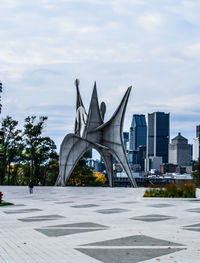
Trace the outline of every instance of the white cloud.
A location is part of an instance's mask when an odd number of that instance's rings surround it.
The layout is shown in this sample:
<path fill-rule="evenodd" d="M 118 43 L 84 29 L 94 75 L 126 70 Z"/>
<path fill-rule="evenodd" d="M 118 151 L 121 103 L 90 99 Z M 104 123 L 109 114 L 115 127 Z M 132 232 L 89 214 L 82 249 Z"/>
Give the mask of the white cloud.
<path fill-rule="evenodd" d="M 183 55 L 187 56 L 185 57 L 190 57 L 194 59 L 197 58 L 197 59 L 200 58 L 200 42 L 198 43 L 196 43 L 192 45 L 188 46 L 183 49 Z"/>
<path fill-rule="evenodd" d="M 20 6 L 20 2 L 16 0 L 1 0 L 1 8 L 14 8 L 18 6 Z"/>
<path fill-rule="evenodd" d="M 162 15 L 158 13 L 147 13 L 140 16 L 139 15 L 138 21 L 138 25 L 145 30 L 150 32 L 154 33 L 159 32 L 164 23 L 164 20 Z"/>

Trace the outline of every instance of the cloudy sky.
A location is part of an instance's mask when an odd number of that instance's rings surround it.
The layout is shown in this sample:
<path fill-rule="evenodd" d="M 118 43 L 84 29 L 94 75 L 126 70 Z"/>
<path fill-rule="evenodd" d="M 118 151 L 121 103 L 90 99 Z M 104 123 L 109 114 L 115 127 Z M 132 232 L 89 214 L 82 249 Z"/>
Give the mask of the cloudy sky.
<path fill-rule="evenodd" d="M 74 83 L 75 78 L 79 77 L 81 93 L 87 109 L 95 79 L 96 80 L 100 102 L 105 101 L 107 105 L 107 120 L 118 105 L 123 94 L 128 86 L 133 86 L 127 110 L 124 130 L 129 130 L 132 114 L 159 111 L 171 112 L 171 137 L 175 136 L 179 131 L 192 142 L 192 139 L 195 135 L 195 126 L 200 123 L 200 0 L 52 0 L 0 0 L 0 78 L 4 86 L 2 97 L 3 108 L 1 118 L 9 115 L 23 123 L 23 119 L 28 115 L 45 115 L 49 117 L 46 129 L 46 134 L 52 137 L 58 145 L 66 133 L 73 131 L 75 112 L 75 101 L 76 97 Z"/>

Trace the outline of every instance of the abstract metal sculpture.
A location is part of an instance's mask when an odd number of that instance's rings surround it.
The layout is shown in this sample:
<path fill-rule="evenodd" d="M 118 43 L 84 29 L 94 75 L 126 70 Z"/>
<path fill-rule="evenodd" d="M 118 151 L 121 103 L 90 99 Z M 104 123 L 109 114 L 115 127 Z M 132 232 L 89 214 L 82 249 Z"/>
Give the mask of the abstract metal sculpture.
<path fill-rule="evenodd" d="M 70 134 L 66 135 L 61 145 L 60 152 L 60 162 L 59 166 L 60 170 L 56 185 L 65 186 L 71 174 L 77 163 L 84 153 L 91 148 L 96 149 L 101 155 L 104 161 L 109 181 L 109 185 L 113 187 L 113 157 L 115 157 L 121 165 L 131 181 L 132 186 L 137 187 L 136 182 L 132 175 L 132 172 L 127 157 L 123 142 L 122 134 L 124 117 L 129 96 L 132 87 L 128 88 L 120 104 L 110 120 L 104 123 L 104 117 L 106 110 L 106 106 L 104 102 L 102 102 L 99 108 L 96 85 L 96 82 L 95 82 L 91 100 L 89 110 L 87 114 L 80 95 L 79 86 L 79 82 L 78 78 L 75 82 L 77 92 L 76 111 L 75 130 L 74 134 Z"/>

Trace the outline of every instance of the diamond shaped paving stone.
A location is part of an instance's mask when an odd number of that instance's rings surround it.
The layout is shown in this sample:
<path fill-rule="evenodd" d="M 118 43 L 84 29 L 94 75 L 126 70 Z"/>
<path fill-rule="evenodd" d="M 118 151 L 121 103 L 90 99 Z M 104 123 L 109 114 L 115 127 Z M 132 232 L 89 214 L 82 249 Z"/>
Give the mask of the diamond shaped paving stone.
<path fill-rule="evenodd" d="M 185 211 L 192 212 L 200 213 L 200 208 L 192 208 L 194 209 L 189 209 Z"/>
<path fill-rule="evenodd" d="M 167 220 L 177 218 L 175 217 L 162 215 L 156 214 L 149 214 L 151 215 L 138 216 L 130 218 L 130 219 L 135 220 L 137 220 L 147 222 L 153 222 Z"/>
<path fill-rule="evenodd" d="M 38 231 L 43 234 L 49 237 L 56 237 L 69 235 L 78 233 L 89 232 L 94 231 L 101 230 L 103 229 L 82 229 L 84 228 L 76 229 L 77 228 L 73 229 L 66 229 L 68 228 L 60 229 L 49 228 L 46 228 L 42 229 L 36 229 L 34 230 Z"/>
<path fill-rule="evenodd" d="M 68 235 L 79 233 L 95 231 L 100 230 L 106 230 L 107 228 L 106 226 L 90 222 L 80 222 L 82 223 L 65 224 L 59 225 L 49 226 L 45 228 L 35 229 L 36 230 L 44 234 L 49 237 L 63 236 Z"/>
<path fill-rule="evenodd" d="M 9 214 L 14 214 L 23 213 L 27 213 L 41 211 L 43 210 L 39 209 L 22 209 L 20 210 L 14 210 L 4 211 L 4 213 Z"/>
<path fill-rule="evenodd" d="M 114 201 L 111 199 L 101 199 L 103 200 L 99 200 L 102 201 Z"/>
<path fill-rule="evenodd" d="M 61 218 L 65 218 L 63 216 L 57 215 L 47 215 L 43 216 L 38 216 L 30 217 L 19 219 L 17 219 L 23 222 L 36 222 L 45 221 L 56 220 Z"/>
<path fill-rule="evenodd" d="M 164 240 L 158 239 L 143 235 L 134 235 L 136 236 L 131 236 L 120 238 L 115 239 L 111 240 L 98 242 L 92 243 L 83 246 L 167 246 L 165 247 L 172 246 L 182 246 L 182 244 L 172 242 Z"/>
<path fill-rule="evenodd" d="M 127 204 L 134 204 L 139 202 L 137 201 L 125 201 L 120 203 Z"/>
<path fill-rule="evenodd" d="M 196 232 L 200 232 L 200 228 L 183 228 L 186 230 L 195 231 Z"/>
<path fill-rule="evenodd" d="M 196 224 L 183 227 L 183 229 L 193 231 L 200 232 L 200 223 Z"/>
<path fill-rule="evenodd" d="M 83 245 L 88 247 L 81 248 L 77 248 L 77 250 L 87 255 L 103 262 L 104 263 L 113 263 L 117 262 L 130 263 L 135 263 L 147 260 L 176 252 L 181 250 L 185 248 L 180 248 L 181 244 L 176 243 L 164 240 L 153 238 L 148 236 L 140 235 L 131 236 L 120 238 L 99 242 L 92 243 L 85 245 Z M 141 246 L 140 248 L 136 248 L 136 246 Z M 96 246 L 93 249 L 92 246 Z M 163 246 L 163 248 L 159 247 Z"/>
<path fill-rule="evenodd" d="M 63 204 L 70 203 L 74 203 L 74 201 L 58 201 L 60 202 L 55 202 L 55 204 Z"/>
<path fill-rule="evenodd" d="M 148 207 L 162 208 L 167 207 L 174 206 L 170 204 L 151 204 L 153 205 L 148 205 Z"/>
<path fill-rule="evenodd" d="M 77 208 L 86 208 L 93 207 L 97 207 L 100 205 L 90 204 L 86 204 L 82 205 L 75 205 L 70 207 Z"/>
<path fill-rule="evenodd" d="M 62 227 L 71 228 L 73 227 L 74 228 L 78 227 L 79 228 L 107 228 L 106 226 L 90 222 L 84 222 L 80 223 L 66 224 L 65 224 L 50 226 L 47 227 L 57 227 L 55 228 L 60 227 L 58 228 Z"/>
<path fill-rule="evenodd" d="M 181 250 L 183 249 L 177 248 L 166 248 L 160 249 L 162 248 L 152 249 L 143 248 L 133 249 L 124 249 L 120 248 L 114 249 L 94 248 L 96 249 L 90 248 L 78 248 L 77 250 L 87 255 L 103 262 L 104 263 L 117 263 L 115 262 L 124 263 L 135 263 L 147 260 L 176 252 Z"/>
<path fill-rule="evenodd" d="M 111 209 L 107 209 L 97 210 L 96 212 L 104 214 L 108 214 L 119 213 L 130 211 L 131 210 L 126 209 L 115 208 Z"/>

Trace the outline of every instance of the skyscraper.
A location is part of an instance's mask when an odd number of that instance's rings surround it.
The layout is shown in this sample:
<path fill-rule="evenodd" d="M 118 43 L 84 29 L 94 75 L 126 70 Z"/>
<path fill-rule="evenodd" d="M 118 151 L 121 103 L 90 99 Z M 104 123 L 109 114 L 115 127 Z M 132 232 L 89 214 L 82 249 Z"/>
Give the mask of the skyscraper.
<path fill-rule="evenodd" d="M 123 139 L 125 148 L 127 151 L 129 140 L 129 133 L 127 132 L 123 132 Z"/>
<path fill-rule="evenodd" d="M 148 125 L 147 146 L 147 157 L 151 156 L 158 157 L 162 157 L 163 164 L 164 163 L 168 163 L 168 147 L 169 143 L 170 125 L 170 115 L 169 113 L 159 112 L 155 112 L 153 113 L 149 113 L 148 116 Z"/>
<path fill-rule="evenodd" d="M 132 118 L 132 121 L 130 129 L 130 150 L 134 150 L 134 151 L 139 149 L 139 146 L 146 146 L 147 142 L 147 126 L 146 122 L 145 115 L 142 115 L 134 114 Z"/>
<path fill-rule="evenodd" d="M 200 135 L 200 125 L 197 125 L 196 128 L 196 137 L 199 137 Z"/>
<path fill-rule="evenodd" d="M 129 158 L 133 171 L 138 170 L 140 166 L 140 171 L 144 171 L 144 162 L 146 154 L 147 133 L 147 126 L 146 122 L 145 115 L 141 114 L 134 114 L 132 118 L 132 121 L 130 129 L 130 134 L 129 153 Z"/>

